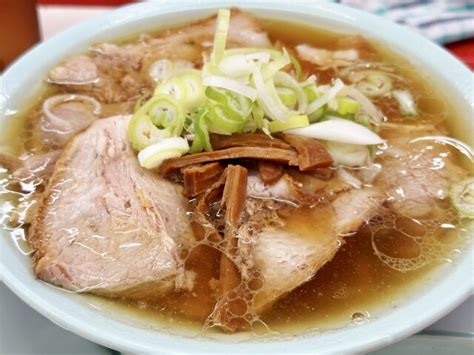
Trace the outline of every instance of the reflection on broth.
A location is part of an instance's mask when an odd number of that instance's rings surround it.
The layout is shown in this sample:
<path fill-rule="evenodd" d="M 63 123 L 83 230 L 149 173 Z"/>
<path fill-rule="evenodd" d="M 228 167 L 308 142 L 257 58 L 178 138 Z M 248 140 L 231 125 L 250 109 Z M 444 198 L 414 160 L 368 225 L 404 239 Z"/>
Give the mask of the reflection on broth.
<path fill-rule="evenodd" d="M 414 288 L 426 281 L 437 266 L 455 261 L 470 242 L 469 186 L 456 201 L 451 187 L 468 180 L 472 165 L 455 148 L 439 139 L 415 140 L 427 136 L 446 136 L 457 117 L 445 95 L 440 95 L 424 74 L 382 46 L 355 35 L 338 33 L 284 22 L 254 19 L 236 9 L 232 14 L 226 49 L 246 48 L 233 57 L 228 67 L 221 63 L 219 76 L 240 75 L 233 91 L 223 84 L 199 89 L 203 63 L 213 63 L 214 20 L 205 20 L 183 27 L 114 44 L 96 43 L 89 53 L 67 59 L 51 70 L 44 91 L 27 110 L 16 116 L 0 140 L 1 224 L 24 255 L 32 255 L 34 273 L 41 279 L 72 291 L 96 294 L 84 296 L 86 301 L 111 313 L 121 312 L 158 327 L 190 329 L 206 336 L 218 331 L 293 334 L 309 329 L 327 329 L 363 323 L 405 298 Z M 300 134 L 307 126 L 330 122 L 355 124 L 370 137 L 383 138 L 383 144 L 347 141 L 347 128 L 337 139 Z M 284 48 L 300 62 L 301 71 L 287 62 L 277 68 L 275 94 L 284 106 L 279 112 L 268 106 L 256 79 L 260 69 L 264 88 L 274 59 L 284 60 L 286 52 L 250 49 L 271 45 L 276 49 Z M 152 146 L 171 138 L 188 140 L 192 154 L 176 157 L 176 146 L 156 165 L 156 155 L 146 160 L 143 153 Z M 306 125 L 273 130 L 281 113 L 295 112 L 306 120 Z M 176 110 L 179 93 L 192 97 Z M 178 115 L 183 121 L 178 133 L 174 132 Z M 308 109 L 326 97 L 330 97 L 310 113 Z M 183 89 L 183 82 L 195 80 L 199 83 Z M 242 63 L 240 55 L 253 55 L 251 61 Z M 150 115 L 150 128 L 142 117 Z M 133 127 L 149 127 L 137 133 Z"/>

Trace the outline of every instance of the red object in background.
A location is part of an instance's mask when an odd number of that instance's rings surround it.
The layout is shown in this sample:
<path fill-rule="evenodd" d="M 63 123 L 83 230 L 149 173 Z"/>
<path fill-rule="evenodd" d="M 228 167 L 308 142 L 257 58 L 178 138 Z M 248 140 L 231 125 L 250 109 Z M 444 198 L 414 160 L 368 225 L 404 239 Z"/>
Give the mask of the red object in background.
<path fill-rule="evenodd" d="M 74 5 L 97 6 L 115 6 L 138 2 L 140 0 L 38 0 L 38 3 L 44 5 Z M 446 47 L 452 54 L 456 56 L 462 61 L 469 67 L 474 70 L 474 38 L 446 45 Z"/>
<path fill-rule="evenodd" d="M 446 47 L 450 52 L 456 56 L 462 61 L 469 67 L 474 71 L 474 38 L 469 39 L 453 43 L 446 45 Z"/>
<path fill-rule="evenodd" d="M 93 6 L 116 6 L 133 3 L 135 2 L 139 2 L 139 0 L 37 0 L 38 4 L 45 5 L 70 5 Z"/>
<path fill-rule="evenodd" d="M 0 12 L 0 73 L 21 54 L 40 40 L 39 27 L 35 0 L 0 0 L 1 9 Z"/>

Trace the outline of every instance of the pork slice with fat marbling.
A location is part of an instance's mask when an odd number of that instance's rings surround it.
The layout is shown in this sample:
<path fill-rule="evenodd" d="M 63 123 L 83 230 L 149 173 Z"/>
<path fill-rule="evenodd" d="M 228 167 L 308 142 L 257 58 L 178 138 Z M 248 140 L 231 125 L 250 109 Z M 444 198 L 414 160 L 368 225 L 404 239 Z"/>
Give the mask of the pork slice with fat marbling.
<path fill-rule="evenodd" d="M 260 272 L 263 282 L 254 299 L 253 308 L 256 313 L 260 313 L 267 309 L 282 296 L 311 279 L 323 265 L 330 261 L 341 245 L 343 236 L 351 232 L 357 231 L 361 225 L 376 215 L 378 209 L 386 197 L 377 190 L 369 189 L 360 189 L 341 193 L 330 203 L 316 208 L 305 218 L 311 218 L 311 228 L 301 229 L 271 227 L 262 229 L 256 237 L 252 255 L 256 267 Z"/>
<path fill-rule="evenodd" d="M 36 275 L 43 280 L 73 291 L 87 291 L 98 294 L 139 299 L 152 298 L 174 287 L 175 276 L 180 272 L 177 252 L 178 244 L 190 235 L 188 220 L 186 214 L 186 201 L 181 192 L 181 187 L 141 168 L 132 149 L 128 144 L 126 132 L 130 118 L 124 115 L 98 120 L 84 132 L 76 136 L 65 148 L 58 160 L 30 229 L 29 240 L 35 250 L 34 258 Z"/>
<path fill-rule="evenodd" d="M 125 101 L 152 93 L 153 87 L 156 83 L 149 77 L 148 72 L 153 63 L 160 59 L 168 59 L 172 61 L 185 61 L 197 67 L 202 66 L 202 53 L 211 50 L 215 29 L 216 16 L 195 22 L 178 29 L 168 30 L 156 37 L 144 36 L 131 43 L 121 45 L 110 43 L 99 43 L 91 46 L 92 56 L 81 55 L 69 58 L 51 70 L 48 76 L 49 81 L 60 86 L 64 86 L 70 90 L 90 94 L 104 103 L 113 103 Z M 271 46 L 270 40 L 257 21 L 251 16 L 238 10 L 233 10 L 231 18 L 227 43 L 227 47 L 251 47 L 262 48 Z"/>
<path fill-rule="evenodd" d="M 93 106 L 90 102 L 84 101 L 83 96 L 79 95 L 61 95 L 54 96 L 46 100 L 43 105 L 43 110 L 38 128 L 40 137 L 44 144 L 50 148 L 61 149 L 78 133 L 83 131 L 90 126 L 93 122 L 99 118 L 100 104 L 95 101 Z M 57 99 L 61 100 L 58 104 L 51 105 L 48 103 Z M 93 100 L 92 98 L 88 97 L 85 100 Z"/>
<path fill-rule="evenodd" d="M 419 218 L 430 215 L 435 209 L 437 203 L 446 199 L 451 185 L 464 177 L 468 173 L 456 161 L 453 148 L 436 140 L 420 141 L 415 139 L 426 136 L 441 136 L 447 133 L 443 129 L 432 124 L 418 125 L 398 125 L 386 124 L 380 134 L 388 140 L 388 147 L 379 160 L 382 165 L 382 170 L 373 183 L 388 194 L 391 208 L 398 214 L 414 218 Z"/>
<path fill-rule="evenodd" d="M 235 321 L 248 320 L 237 327 L 233 327 L 230 319 L 225 320 L 213 318 L 213 323 L 228 331 L 248 328 L 254 319 L 287 293 L 311 279 L 323 265 L 331 260 L 342 243 L 343 235 L 356 230 L 374 215 L 385 197 L 375 189 L 367 189 L 353 190 L 339 193 L 333 200 L 306 210 L 305 214 L 294 213 L 299 198 L 291 186 L 291 179 L 286 175 L 273 185 L 265 185 L 255 173 L 248 177 L 246 213 L 247 220 L 241 223 L 237 237 L 240 256 L 238 267 L 242 280 L 234 289 L 227 290 L 228 294 L 219 296 L 218 303 L 227 298 L 239 297 L 243 289 L 252 294 L 251 300 L 245 307 L 241 301 L 249 299 L 245 294 L 241 295 L 242 299 L 239 304 L 240 309 L 234 308 Z M 289 206 L 289 219 L 282 220 L 277 212 L 282 205 Z M 307 223 L 308 218 L 312 221 L 311 225 L 303 228 Z"/>

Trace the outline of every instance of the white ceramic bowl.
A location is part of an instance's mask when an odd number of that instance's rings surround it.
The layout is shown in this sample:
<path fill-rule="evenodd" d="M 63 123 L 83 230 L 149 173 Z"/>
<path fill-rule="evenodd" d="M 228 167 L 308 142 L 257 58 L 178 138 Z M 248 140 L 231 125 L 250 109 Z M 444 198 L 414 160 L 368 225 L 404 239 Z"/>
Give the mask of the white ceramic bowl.
<path fill-rule="evenodd" d="M 409 295 L 394 308 L 388 309 L 379 316 L 362 325 L 349 327 L 325 333 L 264 341 L 260 339 L 235 343 L 224 336 L 213 340 L 203 340 L 151 329 L 115 319 L 105 312 L 94 309 L 77 297 L 44 284 L 33 277 L 30 260 L 18 251 L 7 232 L 0 230 L 0 274 L 4 283 L 28 304 L 57 324 L 90 340 L 120 351 L 148 353 L 191 352 L 244 352 L 248 353 L 307 352 L 330 353 L 353 352 L 363 352 L 380 348 L 418 331 L 445 315 L 473 292 L 473 249 L 466 252 L 462 259 L 440 268 L 432 280 Z M 443 86 L 443 92 L 452 94 L 461 119 L 466 120 L 464 127 L 473 126 L 473 74 L 461 63 L 441 48 L 411 31 L 369 14 L 334 4 L 321 2 L 259 1 L 226 2 L 225 6 L 238 6 L 260 17 L 291 20 L 339 30 L 354 31 L 383 42 L 392 49 L 408 57 L 414 65 L 431 77 L 437 85 Z M 159 27 L 165 28 L 209 15 L 223 5 L 223 1 L 159 1 L 138 4 L 123 8 L 70 29 L 31 50 L 6 71 L 2 79 L 2 114 L 18 109 L 38 92 L 46 72 L 64 57 L 85 51 L 92 42 L 117 39 L 131 33 L 138 33 Z M 455 132 L 462 139 L 470 140 L 469 131 Z"/>

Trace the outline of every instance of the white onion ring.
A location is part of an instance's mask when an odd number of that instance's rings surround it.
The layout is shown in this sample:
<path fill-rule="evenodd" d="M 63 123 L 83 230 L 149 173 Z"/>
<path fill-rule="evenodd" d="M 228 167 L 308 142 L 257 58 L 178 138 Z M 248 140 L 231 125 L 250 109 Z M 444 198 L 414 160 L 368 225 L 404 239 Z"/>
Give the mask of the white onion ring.
<path fill-rule="evenodd" d="M 313 74 L 312 74 L 304 81 L 299 83 L 299 85 L 303 88 L 309 85 L 315 84 L 317 79 L 315 75 Z"/>
<path fill-rule="evenodd" d="M 101 111 L 101 104 L 94 98 L 90 96 L 77 94 L 63 94 L 61 95 L 57 95 L 50 97 L 43 102 L 43 112 L 48 119 L 52 122 L 62 121 L 62 118 L 54 114 L 51 110 L 57 105 L 61 103 L 64 103 L 72 101 L 80 101 L 87 102 L 93 105 L 94 108 L 92 112 L 95 115 L 99 115 Z"/>
<path fill-rule="evenodd" d="M 333 86 L 332 86 L 321 96 L 315 100 L 310 104 L 309 105 L 307 109 L 307 114 L 310 114 L 314 112 L 327 103 L 332 99 L 336 97 L 336 96 L 340 91 L 344 89 L 345 85 L 344 84 L 340 79 L 336 79 Z"/>
<path fill-rule="evenodd" d="M 364 110 L 371 116 L 373 124 L 378 125 L 384 120 L 382 114 L 368 98 L 353 86 L 344 86 L 343 93 L 359 102 Z"/>
<path fill-rule="evenodd" d="M 298 83 L 292 76 L 285 72 L 280 71 L 275 73 L 274 80 L 275 84 L 280 84 L 293 90 L 297 94 L 298 106 L 298 111 L 302 113 L 306 112 L 308 106 L 308 102 L 305 94 L 302 88 Z"/>
<path fill-rule="evenodd" d="M 377 145 L 383 143 L 383 139 L 366 127 L 349 120 L 337 118 L 311 124 L 305 127 L 290 129 L 283 132 L 286 133 L 298 135 L 306 137 L 319 139 L 342 143 L 358 145 Z"/>
<path fill-rule="evenodd" d="M 257 97 L 257 90 L 249 86 L 242 84 L 234 79 L 230 79 L 226 77 L 211 75 L 203 77 L 203 86 L 210 86 L 222 88 L 226 89 L 249 98 L 254 102 Z"/>

